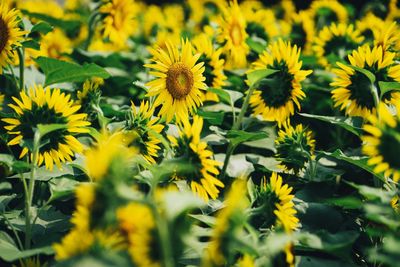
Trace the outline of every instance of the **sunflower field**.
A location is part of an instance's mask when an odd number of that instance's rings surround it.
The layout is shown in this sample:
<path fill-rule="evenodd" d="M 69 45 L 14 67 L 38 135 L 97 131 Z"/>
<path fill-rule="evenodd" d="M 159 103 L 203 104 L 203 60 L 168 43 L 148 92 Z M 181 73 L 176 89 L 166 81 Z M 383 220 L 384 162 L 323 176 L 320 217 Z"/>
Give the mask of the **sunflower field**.
<path fill-rule="evenodd" d="M 0 266 L 31 267 L 232 267 L 295 267 L 400 266 L 400 23 L 400 0 L 351 1 L 347 0 L 282 1 L 234 0 L 0 0 Z"/>

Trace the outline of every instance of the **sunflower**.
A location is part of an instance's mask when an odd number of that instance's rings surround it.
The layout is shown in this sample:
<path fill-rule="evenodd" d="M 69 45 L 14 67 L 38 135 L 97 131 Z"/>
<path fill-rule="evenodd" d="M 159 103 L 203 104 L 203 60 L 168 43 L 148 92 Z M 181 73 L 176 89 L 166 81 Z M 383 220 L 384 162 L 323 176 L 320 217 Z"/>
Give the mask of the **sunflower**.
<path fill-rule="evenodd" d="M 187 2 L 190 13 L 189 20 L 193 21 L 195 25 L 195 30 L 196 32 L 200 31 L 206 25 L 210 23 L 221 11 L 223 6 L 226 4 L 224 0 L 188 0 Z"/>
<path fill-rule="evenodd" d="M 254 259 L 250 256 L 247 254 L 246 253 L 243 257 L 238 260 L 237 265 L 239 267 L 254 267 L 256 266 L 254 262 Z"/>
<path fill-rule="evenodd" d="M 158 136 L 164 128 L 164 125 L 158 123 L 159 118 L 155 117 L 153 118 L 154 109 L 150 107 L 149 101 L 142 101 L 138 111 L 132 102 L 132 104 L 127 127 L 125 127 L 129 130 L 135 130 L 139 136 L 134 140 L 134 144 L 138 147 L 140 153 L 147 162 L 152 164 L 156 163 L 156 159 L 159 153 L 161 141 Z"/>
<path fill-rule="evenodd" d="M 315 147 L 315 141 L 312 137 L 312 132 L 308 130 L 304 129 L 303 125 L 299 124 L 295 128 L 291 126 L 287 126 L 284 130 L 280 130 L 278 133 L 278 137 L 275 141 L 277 152 L 275 156 L 280 163 L 280 165 L 283 169 L 288 171 L 292 171 L 296 174 L 304 168 L 313 155 Z"/>
<path fill-rule="evenodd" d="M 225 204 L 224 208 L 219 211 L 216 216 L 216 222 L 212 231 L 212 236 L 207 248 L 205 250 L 202 266 L 226 266 L 229 257 L 236 251 L 235 242 L 235 234 L 245 220 L 243 218 L 245 216 L 245 210 L 249 204 L 246 194 L 247 193 L 245 180 L 240 179 L 236 179 L 233 183 L 225 198 L 224 204 Z"/>
<path fill-rule="evenodd" d="M 279 35 L 279 28 L 278 23 L 272 10 L 268 9 L 255 9 L 251 7 L 243 8 L 243 14 L 247 23 L 246 30 L 247 34 L 251 37 L 256 37 L 268 42 L 272 41 L 275 37 Z M 242 4 L 249 3 L 253 3 L 251 2 L 245 2 Z"/>
<path fill-rule="evenodd" d="M 3 108 L 4 96 L 3 94 L 0 94 L 0 110 L 1 112 Z"/>
<path fill-rule="evenodd" d="M 247 63 L 246 55 L 251 51 L 246 42 L 248 35 L 246 31 L 247 23 L 236 0 L 230 2 L 228 6 L 224 6 L 222 10 L 222 14 L 219 23 L 219 32 L 217 38 L 219 43 L 223 44 L 223 51 L 227 57 L 227 66 L 230 68 L 242 68 L 246 67 Z"/>
<path fill-rule="evenodd" d="M 340 60 L 343 61 L 348 54 L 359 46 L 359 44 L 363 42 L 364 38 L 358 30 L 354 29 L 354 25 L 350 24 L 331 24 L 330 26 L 326 26 L 319 32 L 319 36 L 315 40 L 315 45 L 313 46 L 313 50 L 318 59 L 319 64 L 325 67 L 330 67 L 332 63 Z"/>
<path fill-rule="evenodd" d="M 51 0 L 23 0 L 21 1 L 16 1 L 17 5 L 17 8 L 21 10 L 25 10 L 31 13 L 38 14 L 44 14 L 49 15 L 54 18 L 62 18 L 64 15 L 64 11 L 62 7 L 57 1 Z M 33 18 L 30 20 L 35 23 L 37 23 L 39 19 Z"/>
<path fill-rule="evenodd" d="M 332 97 L 335 103 L 335 107 L 340 106 L 341 110 L 345 109 L 346 114 L 353 116 L 360 116 L 366 118 L 375 112 L 376 108 L 373 94 L 371 89 L 374 85 L 378 91 L 379 96 L 380 92 L 378 81 L 384 81 L 388 82 L 393 81 L 400 82 L 400 66 L 394 63 L 395 53 L 384 51 L 381 46 L 374 46 L 372 49 L 368 46 L 363 46 L 355 50 L 348 56 L 351 66 L 338 63 L 339 69 L 332 70 L 337 76 L 330 85 L 336 88 L 332 92 Z M 384 95 L 382 100 L 386 103 L 396 104 L 400 99 L 400 93 L 396 92 L 389 92 Z M 353 66 L 362 68 L 372 72 L 376 77 L 376 81 L 373 85 L 368 78 L 363 74 L 350 67 Z"/>
<path fill-rule="evenodd" d="M 91 124 L 85 120 L 87 115 L 83 113 L 75 113 L 79 110 L 80 106 L 74 104 L 69 95 L 61 93 L 60 89 L 50 89 L 49 87 L 43 88 L 40 84 L 29 89 L 28 95 L 23 90 L 20 94 L 20 98 L 12 97 L 16 104 L 8 104 L 15 112 L 15 117 L 2 119 L 2 120 L 10 125 L 4 127 L 10 135 L 16 135 L 7 145 L 19 145 L 23 147 L 19 157 L 22 158 L 29 152 L 28 144 L 34 139 L 35 130 L 39 124 L 65 124 L 64 128 L 53 131 L 42 138 L 43 145 L 39 148 L 38 161 L 37 163 L 40 167 L 44 162 L 47 169 L 52 170 L 55 163 L 60 169 L 62 162 L 71 161 L 75 153 L 81 153 L 83 150 L 83 145 L 73 136 L 80 133 L 88 133 L 89 131 L 86 127 Z"/>
<path fill-rule="evenodd" d="M 365 38 L 367 42 L 372 44 L 375 39 L 379 37 L 384 28 L 384 21 L 378 17 L 371 13 L 368 13 L 362 18 L 356 22 L 356 28 Z"/>
<path fill-rule="evenodd" d="M 145 67 L 155 70 L 149 72 L 157 78 L 145 85 L 149 87 L 148 96 L 155 96 L 154 107 L 162 105 L 158 114 L 165 118 L 168 123 L 175 117 L 178 123 L 184 120 L 188 120 L 188 114 L 193 114 L 197 108 L 202 104 L 201 97 L 202 93 L 201 90 L 206 90 L 205 79 L 203 75 L 204 69 L 204 63 L 196 63 L 201 55 L 199 54 L 193 55 L 192 50 L 192 46 L 189 41 L 181 40 L 181 52 L 170 42 L 166 42 L 166 50 L 156 46 L 156 49 L 150 49 L 150 53 L 153 55 L 152 64 L 146 64 Z"/>
<path fill-rule="evenodd" d="M 375 39 L 374 45 L 378 46 L 382 46 L 383 50 L 385 51 L 389 51 L 398 53 L 400 49 L 400 40 L 399 36 L 400 32 L 399 28 L 396 23 L 397 22 L 385 22 L 380 33 Z"/>
<path fill-rule="evenodd" d="M 15 46 L 21 46 L 21 42 L 23 41 L 23 36 L 26 32 L 21 30 L 18 26 L 19 20 L 18 16 L 19 12 L 14 9 L 10 9 L 8 5 L 8 1 L 1 1 L 0 6 L 0 74 L 2 73 L 2 69 L 9 64 L 11 64 L 14 57 L 13 48 Z"/>
<path fill-rule="evenodd" d="M 300 106 L 299 100 L 305 98 L 305 93 L 302 91 L 300 82 L 304 80 L 312 71 L 310 70 L 301 70 L 302 62 L 299 61 L 300 51 L 295 44 L 292 48 L 291 43 L 286 43 L 280 39 L 272 44 L 260 55 L 259 61 L 254 62 L 250 71 L 265 69 L 273 69 L 278 71 L 262 80 L 250 98 L 250 105 L 253 109 L 253 115 L 262 115 L 263 120 L 272 121 L 277 121 L 279 126 L 286 121 L 289 117 L 294 114 L 295 108 L 295 104 L 299 110 Z"/>
<path fill-rule="evenodd" d="M 100 29 L 104 38 L 109 39 L 113 43 L 117 44 L 121 46 L 127 41 L 129 37 L 135 33 L 137 28 L 136 16 L 138 12 L 137 6 L 133 0 L 102 0 L 102 4 L 99 8 L 99 12 L 103 17 Z"/>
<path fill-rule="evenodd" d="M 303 53 L 307 53 L 307 54 L 311 53 L 312 44 L 315 37 L 314 22 L 306 11 L 301 11 L 301 12 L 293 14 L 291 18 L 291 30 L 290 34 L 292 42 L 300 48 L 302 49 Z"/>
<path fill-rule="evenodd" d="M 316 29 L 319 30 L 326 26 L 328 26 L 333 23 L 347 23 L 348 18 L 348 14 L 346 9 L 339 1 L 335 0 L 317 0 L 313 1 L 308 11 L 310 15 L 316 26 Z"/>
<path fill-rule="evenodd" d="M 149 207 L 141 203 L 136 203 L 132 202 L 127 205 L 120 208 L 116 211 L 117 220 L 122 231 L 126 234 L 128 242 L 128 251 L 135 266 L 142 267 L 161 267 L 161 253 L 160 244 L 158 241 L 156 223 L 155 219 L 151 210 Z"/>
<path fill-rule="evenodd" d="M 200 62 L 204 62 L 204 68 L 205 84 L 209 87 L 220 89 L 225 85 L 225 81 L 227 78 L 224 74 L 224 60 L 220 58 L 222 50 L 220 49 L 214 49 L 212 42 L 206 34 L 201 34 L 194 38 L 193 43 L 196 53 L 200 53 L 201 55 L 199 59 Z M 218 101 L 218 97 L 215 93 L 207 92 L 203 96 L 203 101 L 209 100 L 214 101 Z"/>
<path fill-rule="evenodd" d="M 171 136 L 168 137 L 172 143 L 176 151 L 175 157 L 188 162 L 194 168 L 187 171 L 185 170 L 180 171 L 178 170 L 174 176 L 175 179 L 182 179 L 187 180 L 193 192 L 196 193 L 206 201 L 210 198 L 215 199 L 218 197 L 219 191 L 218 187 L 223 188 L 224 184 L 215 177 L 220 173 L 217 168 L 221 164 L 212 158 L 213 154 L 212 151 L 207 149 L 207 143 L 199 140 L 203 125 L 203 119 L 197 115 L 193 117 L 193 122 L 191 125 L 188 120 L 183 122 L 183 127 L 180 127 L 179 134 L 179 139 Z"/>
<path fill-rule="evenodd" d="M 400 148 L 400 117 L 399 113 L 395 116 L 393 116 L 385 105 L 380 104 L 378 108 L 378 114 L 369 116 L 369 124 L 365 124 L 363 128 L 366 133 L 362 138 L 363 142 L 363 146 L 362 149 L 363 153 L 369 157 L 368 164 L 374 166 L 374 173 L 384 173 L 385 177 L 391 177 L 397 183 L 400 179 L 400 160 L 398 156 L 398 152 Z"/>

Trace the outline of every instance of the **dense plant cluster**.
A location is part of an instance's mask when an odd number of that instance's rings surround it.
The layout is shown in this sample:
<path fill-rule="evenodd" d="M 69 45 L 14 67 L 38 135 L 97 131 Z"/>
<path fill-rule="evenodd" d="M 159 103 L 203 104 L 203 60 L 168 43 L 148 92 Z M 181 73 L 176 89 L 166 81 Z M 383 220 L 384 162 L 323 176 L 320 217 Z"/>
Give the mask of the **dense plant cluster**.
<path fill-rule="evenodd" d="M 65 0 L 62 4 L 54 0 L 0 0 L 0 266 L 119 266 L 152 267 L 197 266 L 210 267 L 323 266 L 398 266 L 400 241 L 399 181 L 400 177 L 400 27 L 400 3 L 396 0 L 352 2 L 332 0 L 284 1 L 186 0 L 155 4 L 137 0 Z"/>

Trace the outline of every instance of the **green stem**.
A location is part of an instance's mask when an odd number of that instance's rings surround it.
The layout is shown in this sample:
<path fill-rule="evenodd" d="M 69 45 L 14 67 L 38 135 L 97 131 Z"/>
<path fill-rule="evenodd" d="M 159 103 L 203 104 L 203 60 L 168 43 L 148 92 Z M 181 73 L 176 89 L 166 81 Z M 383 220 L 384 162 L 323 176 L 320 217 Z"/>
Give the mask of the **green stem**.
<path fill-rule="evenodd" d="M 24 53 L 24 48 L 17 48 L 17 52 L 19 60 L 19 87 L 21 91 L 24 90 L 24 64 L 25 60 Z"/>
<path fill-rule="evenodd" d="M 379 118 L 378 107 L 379 107 L 380 99 L 378 94 L 378 90 L 375 85 L 373 85 L 369 88 L 371 88 L 371 92 L 373 96 L 374 103 L 377 113 L 378 118 Z"/>
<path fill-rule="evenodd" d="M 89 18 L 88 25 L 89 33 L 88 31 L 88 36 L 84 44 L 84 50 L 88 50 L 88 49 L 93 38 L 94 32 L 95 32 L 95 28 L 97 23 L 97 16 L 101 14 L 97 12 L 94 12 Z"/>
<path fill-rule="evenodd" d="M 25 197 L 25 225 L 26 229 L 25 234 L 25 249 L 30 249 L 31 241 L 31 211 L 35 182 L 36 172 L 39 149 L 40 139 L 41 138 L 40 133 L 36 130 L 34 137 L 32 157 L 31 168 L 30 178 L 27 193 Z"/>
<path fill-rule="evenodd" d="M 163 217 L 162 219 L 157 210 L 157 207 L 151 205 L 153 213 L 154 218 L 156 222 L 157 227 L 160 240 L 160 247 L 162 251 L 163 259 L 163 267 L 173 267 L 175 266 L 174 262 L 173 257 L 170 241 L 169 231 L 168 230 L 168 226 L 164 218 Z"/>
<path fill-rule="evenodd" d="M 2 215 L 6 222 L 10 227 L 13 233 L 14 234 L 17 241 L 18 246 L 20 250 L 24 250 L 23 249 L 22 243 L 17 233 L 15 228 L 14 227 L 8 219 L 6 215 L 5 215 L 3 211 Z"/>
<path fill-rule="evenodd" d="M 236 147 L 237 146 L 233 146 L 231 142 L 228 145 L 226 155 L 224 161 L 223 167 L 221 171 L 221 175 L 220 179 L 222 182 L 225 178 L 226 174 L 226 170 L 228 166 L 230 158 L 234 151 Z"/>

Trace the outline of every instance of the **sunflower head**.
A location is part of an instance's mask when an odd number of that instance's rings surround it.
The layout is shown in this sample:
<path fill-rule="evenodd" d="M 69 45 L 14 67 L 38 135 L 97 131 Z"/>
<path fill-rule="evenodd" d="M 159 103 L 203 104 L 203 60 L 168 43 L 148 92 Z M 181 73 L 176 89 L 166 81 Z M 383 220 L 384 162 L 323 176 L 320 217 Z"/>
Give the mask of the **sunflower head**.
<path fill-rule="evenodd" d="M 278 137 L 275 141 L 277 152 L 275 156 L 280 163 L 280 165 L 284 170 L 288 171 L 292 171 L 297 174 L 306 167 L 306 165 L 314 154 L 315 145 L 315 141 L 312 137 L 312 132 L 306 129 L 300 124 L 295 127 L 290 126 L 286 127 L 283 131 L 283 129 L 278 132 Z"/>
<path fill-rule="evenodd" d="M 249 102 L 253 110 L 253 115 L 261 115 L 264 120 L 271 121 L 275 121 L 280 125 L 285 123 L 290 116 L 294 114 L 295 108 L 300 109 L 300 105 L 299 100 L 303 99 L 305 95 L 301 88 L 301 82 L 313 71 L 309 70 L 301 70 L 302 62 L 299 61 L 300 51 L 295 44 L 294 46 L 279 39 L 279 40 L 271 44 L 266 51 L 261 54 L 259 60 L 252 64 L 250 71 L 265 69 L 272 69 L 277 71 L 261 81 L 251 97 Z"/>
<path fill-rule="evenodd" d="M 398 27 L 396 22 L 392 22 L 388 21 L 390 22 L 385 22 L 381 29 L 380 33 L 375 39 L 374 45 L 378 46 L 382 46 L 383 50 L 385 51 L 398 52 L 400 48 L 400 36 L 399 38 L 400 31 L 399 27 Z"/>
<path fill-rule="evenodd" d="M 326 26 L 328 26 L 334 23 L 346 23 L 348 19 L 348 14 L 346 9 L 339 1 L 335 0 L 317 0 L 313 1 L 309 9 L 310 15 L 314 22 L 317 30 L 319 30 Z"/>
<path fill-rule="evenodd" d="M 89 120 L 93 121 L 97 115 L 95 108 L 99 107 L 100 100 L 101 94 L 100 86 L 104 85 L 104 79 L 95 77 L 87 80 L 82 84 L 82 89 L 77 91 L 76 97 L 77 99 L 76 103 L 80 105 L 83 112 L 88 113 Z"/>
<path fill-rule="evenodd" d="M 337 61 L 344 61 L 345 57 L 353 50 L 357 48 L 364 39 L 364 37 L 360 35 L 359 31 L 354 29 L 354 25 L 350 24 L 342 24 L 344 23 L 336 24 L 335 23 L 325 27 L 319 32 L 319 36 L 315 40 L 315 45 L 312 47 L 318 59 L 319 64 L 325 67 L 329 67 Z"/>
<path fill-rule="evenodd" d="M 377 115 L 369 116 L 370 124 L 365 124 L 363 128 L 366 133 L 362 138 L 363 142 L 364 142 L 362 152 L 369 157 L 368 164 L 374 167 L 374 172 L 379 173 L 384 173 L 385 177 L 391 178 L 396 182 L 398 182 L 400 178 L 400 160 L 398 156 L 398 152 L 400 148 L 400 115 L 398 114 L 395 116 L 391 114 L 386 105 L 380 103 Z"/>
<path fill-rule="evenodd" d="M 357 21 L 356 22 L 356 28 L 361 34 L 365 38 L 365 42 L 367 42 L 371 44 L 373 44 L 374 40 L 378 38 L 383 30 L 384 30 L 384 21 L 378 17 L 377 17 L 371 13 L 367 13 L 364 17 Z"/>
<path fill-rule="evenodd" d="M 19 22 L 19 11 L 14 9 L 10 9 L 8 1 L 1 1 L 0 6 L 0 74 L 2 73 L 2 69 L 13 62 L 13 48 L 16 47 L 21 46 L 21 42 L 23 41 L 23 35 L 25 35 L 26 31 L 22 31 L 18 26 Z"/>
<path fill-rule="evenodd" d="M 256 187 L 256 194 L 254 202 L 252 204 L 252 214 L 251 223 L 257 228 L 269 228 L 273 226 L 282 228 L 285 232 L 290 233 L 298 228 L 299 221 L 297 217 L 295 216 L 297 212 L 294 208 L 294 204 L 293 201 L 294 195 L 290 193 L 294 190 L 286 184 L 284 184 L 281 176 L 273 172 L 268 182 L 264 176 L 264 178 L 261 185 Z"/>
<path fill-rule="evenodd" d="M 304 11 L 300 11 L 299 13 L 294 13 L 291 18 L 291 29 L 290 36 L 293 43 L 302 49 L 303 53 L 310 53 L 311 51 L 312 42 L 314 41 L 315 35 L 314 23 L 310 16 L 308 12 Z"/>
<path fill-rule="evenodd" d="M 337 63 L 339 68 L 332 71 L 337 75 L 331 85 L 336 88 L 332 92 L 332 97 L 335 103 L 335 107 L 340 107 L 341 110 L 345 110 L 346 114 L 353 116 L 358 116 L 367 117 L 371 114 L 376 112 L 376 106 L 373 93 L 373 90 L 376 90 L 378 95 L 381 93 L 378 81 L 391 82 L 393 81 L 400 82 L 400 67 L 394 63 L 395 54 L 388 51 L 384 51 L 381 46 L 370 47 L 365 45 L 352 52 L 348 59 L 351 65 L 349 66 L 341 63 Z M 388 92 L 382 96 L 382 102 L 394 104 L 398 103 L 400 96 L 399 92 Z M 352 66 L 362 68 L 367 70 L 376 76 L 376 82 L 372 83 L 364 74 L 352 68 Z"/>
<path fill-rule="evenodd" d="M 184 122 L 179 132 L 179 138 L 168 136 L 176 152 L 175 157 L 188 164 L 192 168 L 186 168 L 182 170 L 177 170 L 174 176 L 175 179 L 182 179 L 186 180 L 194 193 L 196 193 L 205 200 L 208 202 L 209 198 L 216 199 L 219 193 L 219 188 L 223 188 L 224 184 L 216 178 L 219 173 L 218 166 L 220 166 L 219 162 L 213 159 L 213 152 L 207 148 L 207 143 L 200 140 L 200 136 L 203 125 L 203 119 L 198 116 L 194 116 L 192 125 L 189 121 Z"/>
<path fill-rule="evenodd" d="M 133 146 L 137 147 L 140 153 L 147 162 L 152 164 L 156 162 L 157 157 L 159 156 L 159 152 L 161 148 L 161 141 L 158 136 L 164 128 L 164 125 L 158 123 L 159 118 L 155 117 L 153 118 L 154 109 L 150 105 L 148 101 L 142 101 L 138 110 L 132 102 L 131 108 L 131 112 L 129 112 L 127 122 L 126 129 L 136 131 L 138 136 L 133 141 Z"/>
<path fill-rule="evenodd" d="M 201 55 L 199 54 L 193 55 L 193 50 L 190 42 L 182 40 L 180 52 L 171 42 L 166 42 L 166 50 L 158 47 L 149 50 L 153 56 L 152 63 L 144 66 L 153 70 L 149 73 L 157 78 L 151 81 L 146 84 L 149 88 L 148 96 L 155 96 L 154 107 L 161 106 L 158 114 L 170 122 L 174 117 L 178 123 L 184 120 L 188 120 L 188 115 L 193 113 L 202 103 L 201 98 L 202 90 L 206 89 L 205 78 L 203 75 L 204 69 L 204 63 L 196 63 Z"/>
<path fill-rule="evenodd" d="M 3 94 L 0 94 L 0 110 L 1 112 L 3 108 L 4 96 Z"/>
<path fill-rule="evenodd" d="M 8 145 L 20 145 L 23 151 L 19 154 L 21 159 L 33 148 L 28 144 L 32 144 L 38 125 L 45 124 L 61 124 L 65 126 L 44 135 L 41 140 L 42 145 L 40 145 L 37 165 L 45 164 L 47 169 L 52 170 L 54 164 L 61 168 L 61 163 L 72 160 L 74 153 L 80 153 L 84 150 L 82 144 L 74 137 L 76 134 L 90 132 L 86 127 L 91 124 L 85 120 L 87 115 L 83 113 L 77 113 L 81 106 L 74 104 L 69 95 L 62 93 L 60 89 L 43 88 L 40 84 L 29 89 L 28 93 L 21 92 L 19 98 L 13 97 L 15 104 L 9 104 L 9 107 L 13 109 L 15 113 L 13 118 L 6 118 L 1 120 L 8 124 L 5 128 L 9 134 L 15 136 L 12 140 L 8 142 Z"/>

